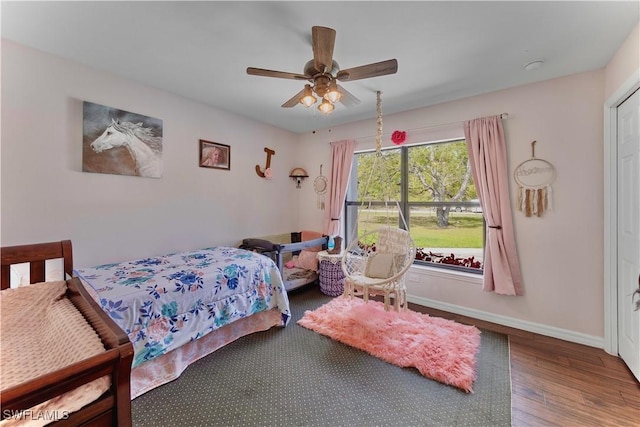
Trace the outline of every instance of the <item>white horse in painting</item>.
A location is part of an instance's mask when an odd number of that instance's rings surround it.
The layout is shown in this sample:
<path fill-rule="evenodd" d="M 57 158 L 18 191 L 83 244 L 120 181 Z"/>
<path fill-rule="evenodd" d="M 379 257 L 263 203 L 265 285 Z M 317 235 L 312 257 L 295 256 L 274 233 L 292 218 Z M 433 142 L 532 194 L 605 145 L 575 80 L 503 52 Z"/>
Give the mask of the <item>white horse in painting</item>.
<path fill-rule="evenodd" d="M 135 162 L 137 174 L 143 177 L 149 177 L 160 178 L 162 174 L 161 145 L 161 137 L 154 137 L 150 128 L 143 127 L 142 123 L 120 122 L 112 119 L 111 123 L 101 135 L 93 141 L 90 145 L 94 152 L 99 153 L 103 151 L 118 147 L 126 147 Z M 151 146 L 158 147 L 155 151 Z"/>

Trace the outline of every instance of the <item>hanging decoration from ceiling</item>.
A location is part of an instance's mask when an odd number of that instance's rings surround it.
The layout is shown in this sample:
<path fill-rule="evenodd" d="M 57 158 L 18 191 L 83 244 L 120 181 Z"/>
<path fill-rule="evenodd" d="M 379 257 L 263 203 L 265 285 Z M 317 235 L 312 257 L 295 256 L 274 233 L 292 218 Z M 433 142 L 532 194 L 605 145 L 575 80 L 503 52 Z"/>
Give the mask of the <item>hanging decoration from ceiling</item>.
<path fill-rule="evenodd" d="M 376 128 L 375 143 L 376 147 L 374 160 L 364 185 L 364 190 L 362 194 L 362 208 L 365 208 L 361 223 L 364 224 L 362 234 L 367 234 L 369 224 L 375 224 L 369 220 L 373 206 L 377 203 L 373 198 L 373 194 L 369 191 L 371 182 L 379 181 L 383 190 L 384 208 L 386 213 L 385 218 L 385 226 L 391 226 L 398 223 L 398 216 L 401 218 L 405 230 L 409 230 L 406 221 L 397 199 L 395 201 L 390 192 L 393 185 L 388 174 L 384 173 L 386 169 L 386 159 L 382 151 L 383 123 L 381 91 L 376 91 Z M 352 239 L 356 239 L 360 232 L 359 227 L 354 227 Z"/>
<path fill-rule="evenodd" d="M 535 145 L 537 141 L 534 140 L 531 144 L 532 155 L 531 159 L 526 160 L 516 167 L 514 171 L 514 178 L 518 186 L 518 210 L 524 213 L 526 217 L 536 216 L 541 217 L 545 211 L 552 209 L 552 189 L 551 185 L 555 179 L 556 175 L 555 167 L 550 162 L 535 157 Z"/>
<path fill-rule="evenodd" d="M 381 92 L 377 90 L 376 95 L 376 111 L 377 115 L 376 122 L 377 126 L 376 133 L 376 152 L 379 157 L 381 154 L 381 146 L 383 131 L 383 120 L 382 115 L 381 96 Z"/>
<path fill-rule="evenodd" d="M 407 133 L 406 131 L 401 131 L 397 130 L 392 133 L 391 137 L 391 141 L 396 145 L 400 145 L 404 143 L 406 141 Z"/>

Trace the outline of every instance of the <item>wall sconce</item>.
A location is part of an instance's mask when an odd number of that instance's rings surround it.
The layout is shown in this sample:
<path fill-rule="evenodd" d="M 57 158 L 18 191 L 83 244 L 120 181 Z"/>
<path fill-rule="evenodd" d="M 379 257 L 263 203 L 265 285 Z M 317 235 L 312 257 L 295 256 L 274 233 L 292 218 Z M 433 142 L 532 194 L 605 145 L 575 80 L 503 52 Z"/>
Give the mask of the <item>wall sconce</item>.
<path fill-rule="evenodd" d="M 289 176 L 289 177 L 293 178 L 296 182 L 296 188 L 301 188 L 301 184 L 302 180 L 308 177 L 308 175 L 306 171 L 302 168 L 297 167 L 292 170 Z"/>

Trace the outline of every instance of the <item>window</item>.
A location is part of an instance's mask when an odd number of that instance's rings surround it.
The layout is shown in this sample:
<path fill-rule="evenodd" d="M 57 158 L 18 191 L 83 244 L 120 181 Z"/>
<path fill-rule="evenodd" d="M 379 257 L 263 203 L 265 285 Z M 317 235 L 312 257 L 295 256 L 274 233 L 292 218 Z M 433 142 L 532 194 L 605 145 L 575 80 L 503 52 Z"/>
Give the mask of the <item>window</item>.
<path fill-rule="evenodd" d="M 354 157 L 345 206 L 346 235 L 348 240 L 354 238 L 356 229 L 359 236 L 382 225 L 400 226 L 408 229 L 417 246 L 416 263 L 477 273 L 482 273 L 485 223 L 473 180 L 465 140 L 452 140 L 383 149 L 379 156 L 373 151 L 357 152 Z"/>

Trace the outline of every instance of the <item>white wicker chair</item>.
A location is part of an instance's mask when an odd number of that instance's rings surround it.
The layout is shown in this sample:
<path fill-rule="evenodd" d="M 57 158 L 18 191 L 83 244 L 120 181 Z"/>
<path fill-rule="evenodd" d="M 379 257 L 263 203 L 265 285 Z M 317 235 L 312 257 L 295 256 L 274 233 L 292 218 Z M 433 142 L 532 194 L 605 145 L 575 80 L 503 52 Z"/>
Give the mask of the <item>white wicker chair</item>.
<path fill-rule="evenodd" d="M 384 295 L 385 310 L 389 311 L 392 298 L 395 311 L 406 311 L 407 307 L 405 279 L 405 275 L 415 258 L 416 248 L 413 240 L 407 231 L 399 228 L 389 227 L 382 227 L 376 230 L 364 234 L 350 243 L 343 253 L 342 266 L 345 278 L 344 283 L 344 296 L 349 297 L 362 294 L 363 300 L 367 303 L 370 295 Z"/>

